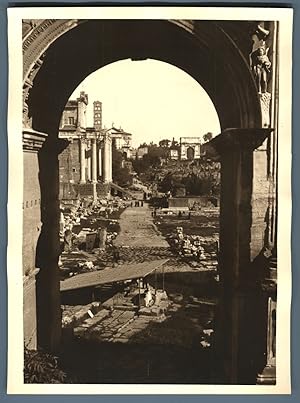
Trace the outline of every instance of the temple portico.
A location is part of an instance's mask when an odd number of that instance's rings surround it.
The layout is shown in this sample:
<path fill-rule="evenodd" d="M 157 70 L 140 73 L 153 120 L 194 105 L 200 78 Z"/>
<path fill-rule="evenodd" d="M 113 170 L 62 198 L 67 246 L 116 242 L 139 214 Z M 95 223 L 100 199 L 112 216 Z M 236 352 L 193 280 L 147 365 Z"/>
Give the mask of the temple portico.
<path fill-rule="evenodd" d="M 88 103 L 88 95 L 81 91 L 80 97 L 75 100 L 69 100 L 64 109 L 61 119 L 59 131 L 59 138 L 67 140 L 70 144 L 60 155 L 60 183 L 73 183 L 84 184 L 91 183 L 95 184 L 99 182 L 108 183 L 112 182 L 112 140 L 109 131 L 103 131 L 100 123 L 102 120 L 98 117 L 102 112 L 102 108 L 99 101 L 94 102 L 94 127 L 87 127 L 86 122 L 86 110 Z"/>

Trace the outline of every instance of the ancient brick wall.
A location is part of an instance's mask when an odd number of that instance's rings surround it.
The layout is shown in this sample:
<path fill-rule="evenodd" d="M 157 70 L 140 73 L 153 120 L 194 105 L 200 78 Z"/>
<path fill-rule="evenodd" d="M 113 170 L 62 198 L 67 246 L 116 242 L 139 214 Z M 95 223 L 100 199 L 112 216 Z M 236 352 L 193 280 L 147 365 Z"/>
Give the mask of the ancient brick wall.
<path fill-rule="evenodd" d="M 59 156 L 59 167 L 60 183 L 70 183 L 71 180 L 75 183 L 80 182 L 80 146 L 78 140 L 73 140 L 69 145 Z"/>

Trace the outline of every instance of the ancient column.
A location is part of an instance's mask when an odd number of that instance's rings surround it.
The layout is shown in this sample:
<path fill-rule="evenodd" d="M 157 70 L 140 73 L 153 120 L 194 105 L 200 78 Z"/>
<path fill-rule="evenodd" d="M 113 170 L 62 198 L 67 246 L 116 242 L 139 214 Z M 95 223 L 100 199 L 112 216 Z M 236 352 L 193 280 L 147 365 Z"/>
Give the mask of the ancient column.
<path fill-rule="evenodd" d="M 103 180 L 106 184 L 107 183 L 111 182 L 112 178 L 112 171 L 111 167 L 112 161 L 111 155 L 112 151 L 111 144 L 111 139 L 109 135 L 105 133 L 104 137 L 104 141 L 103 158 Z"/>
<path fill-rule="evenodd" d="M 91 179 L 91 149 L 90 144 L 91 144 L 89 140 L 89 144 L 86 151 L 86 156 L 87 172 L 87 180 L 90 181 Z"/>
<path fill-rule="evenodd" d="M 110 162 L 109 165 L 110 173 L 109 175 L 110 181 L 111 183 L 113 179 L 112 178 L 112 142 L 110 142 L 109 153 Z"/>
<path fill-rule="evenodd" d="M 102 175 L 102 150 L 100 142 L 99 141 L 98 156 L 98 176 L 101 177 Z"/>
<path fill-rule="evenodd" d="M 85 157 L 85 139 L 81 138 L 80 141 L 80 183 L 86 183 L 85 170 L 86 166 Z"/>
<path fill-rule="evenodd" d="M 92 182 L 95 183 L 97 182 L 97 146 L 96 139 L 92 139 L 91 142 L 92 140 Z"/>

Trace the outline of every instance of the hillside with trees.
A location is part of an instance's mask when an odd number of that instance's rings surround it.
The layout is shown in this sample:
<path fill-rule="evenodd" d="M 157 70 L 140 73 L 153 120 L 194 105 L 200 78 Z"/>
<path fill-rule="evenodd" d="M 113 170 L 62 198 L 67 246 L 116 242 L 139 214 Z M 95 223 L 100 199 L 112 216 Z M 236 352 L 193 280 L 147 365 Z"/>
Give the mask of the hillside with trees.
<path fill-rule="evenodd" d="M 162 139 L 158 145 L 152 143 L 148 144 L 144 143 L 140 147 L 147 147 L 149 152 L 140 159 L 132 160 L 133 168 L 143 182 L 147 184 L 154 183 L 157 185 L 159 191 L 166 193 L 171 192 L 174 196 L 180 191 L 188 195 L 219 195 L 220 191 L 220 164 L 217 158 L 213 157 L 203 156 L 200 160 L 190 161 L 175 161 L 170 159 L 170 147 L 179 146 L 175 140 L 171 141 L 167 139 Z M 207 143 L 212 139 L 212 133 L 206 133 L 203 137 L 204 142 Z"/>

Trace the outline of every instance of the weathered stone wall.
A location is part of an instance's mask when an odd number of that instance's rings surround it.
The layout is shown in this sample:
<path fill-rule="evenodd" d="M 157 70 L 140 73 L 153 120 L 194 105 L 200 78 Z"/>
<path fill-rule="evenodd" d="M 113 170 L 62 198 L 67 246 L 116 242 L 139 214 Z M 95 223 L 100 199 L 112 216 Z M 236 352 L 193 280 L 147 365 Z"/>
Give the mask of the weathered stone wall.
<path fill-rule="evenodd" d="M 260 252 L 265 245 L 265 237 L 268 217 L 267 216 L 268 212 L 269 184 L 267 177 L 267 151 L 263 148 L 254 151 L 253 156 L 253 182 L 252 205 L 252 214 L 251 237 L 250 251 L 251 259 L 254 259 Z"/>
<path fill-rule="evenodd" d="M 32 151 L 23 153 L 24 163 L 24 172 L 25 172 L 23 184 L 24 199 L 23 206 L 23 267 L 24 281 L 23 288 L 24 292 L 23 296 L 24 312 L 24 340 L 25 344 L 28 348 L 35 349 L 37 344 L 36 341 L 37 328 L 36 319 L 36 289 L 35 276 L 36 272 L 35 268 L 36 260 L 36 247 L 41 228 L 41 218 L 40 209 L 41 197 L 38 176 L 39 171 L 38 154 Z"/>
<path fill-rule="evenodd" d="M 179 197 L 169 198 L 168 200 L 168 204 L 169 208 L 174 207 L 188 207 L 192 208 L 195 203 L 202 206 L 206 206 L 211 203 L 215 205 L 216 207 L 219 203 L 218 198 L 214 197 L 201 196 L 197 197 Z"/>
<path fill-rule="evenodd" d="M 26 347 L 30 349 L 36 349 L 37 345 L 37 332 L 36 309 L 36 284 L 35 275 L 25 278 L 23 286 L 23 301 L 24 301 L 23 311 L 24 335 L 24 342 Z"/>
<path fill-rule="evenodd" d="M 24 194 L 23 211 L 23 273 L 27 274 L 35 268 L 35 264 L 36 246 L 38 238 L 40 234 L 41 226 L 40 206 L 41 200 L 39 181 L 38 179 L 39 175 L 39 166 L 37 153 L 31 152 L 24 152 L 24 173 L 25 171 L 23 187 Z"/>
<path fill-rule="evenodd" d="M 90 184 L 76 184 L 75 183 L 74 188 L 80 197 L 93 196 L 93 184 L 89 183 Z M 96 183 L 96 188 L 98 197 L 103 197 L 107 196 L 108 192 L 110 191 L 110 187 L 109 184 Z"/>
<path fill-rule="evenodd" d="M 76 183 L 80 181 L 80 147 L 79 140 L 74 139 L 69 145 L 59 156 L 59 168 L 60 182 L 64 183 L 72 181 Z"/>
<path fill-rule="evenodd" d="M 65 126 L 72 125 L 77 126 L 78 122 L 78 113 L 77 106 L 72 107 L 74 108 L 70 108 L 64 109 L 61 121 L 61 126 Z"/>

